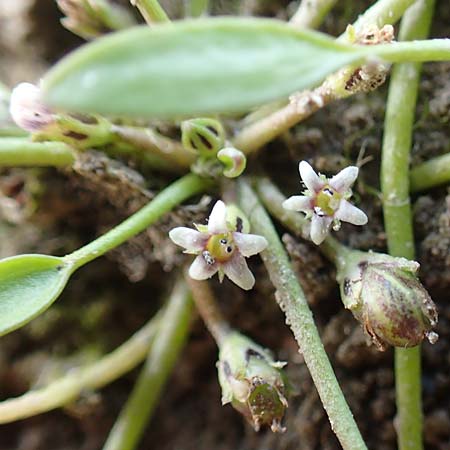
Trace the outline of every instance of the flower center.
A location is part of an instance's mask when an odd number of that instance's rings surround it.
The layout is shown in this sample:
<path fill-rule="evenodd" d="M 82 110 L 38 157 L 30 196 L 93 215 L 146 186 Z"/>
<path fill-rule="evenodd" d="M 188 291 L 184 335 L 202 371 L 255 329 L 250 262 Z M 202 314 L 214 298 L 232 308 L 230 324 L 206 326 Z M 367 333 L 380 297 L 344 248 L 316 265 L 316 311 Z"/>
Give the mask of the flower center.
<path fill-rule="evenodd" d="M 315 204 L 325 215 L 329 216 L 333 216 L 336 210 L 338 209 L 340 201 L 342 197 L 341 194 L 328 185 L 324 186 L 317 194 L 315 200 Z"/>
<path fill-rule="evenodd" d="M 233 241 L 232 234 L 231 232 L 227 233 L 212 235 L 209 239 L 206 246 L 206 250 L 208 251 L 212 258 L 219 262 L 225 262 L 229 260 L 235 251 L 236 247 Z"/>

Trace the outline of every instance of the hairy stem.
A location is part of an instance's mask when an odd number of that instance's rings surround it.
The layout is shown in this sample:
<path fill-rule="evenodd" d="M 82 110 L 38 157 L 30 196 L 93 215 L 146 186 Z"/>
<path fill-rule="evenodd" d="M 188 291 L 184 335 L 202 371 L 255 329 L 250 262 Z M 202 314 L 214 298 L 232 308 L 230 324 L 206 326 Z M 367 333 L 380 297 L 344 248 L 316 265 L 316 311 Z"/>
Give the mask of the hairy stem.
<path fill-rule="evenodd" d="M 116 227 L 92 242 L 70 254 L 65 257 L 65 260 L 76 268 L 80 267 L 110 250 L 116 247 L 143 231 L 150 225 L 157 221 L 160 217 L 188 198 L 205 190 L 211 186 L 211 180 L 203 178 L 193 174 L 188 174 L 171 184 L 163 190 L 149 203 Z"/>
<path fill-rule="evenodd" d="M 133 450 L 137 447 L 161 395 L 162 391 L 187 339 L 192 308 L 192 303 L 187 286 L 181 277 L 175 285 L 158 327 L 157 333 L 143 369 L 125 405 L 112 429 L 102 450 Z"/>
<path fill-rule="evenodd" d="M 191 291 L 196 307 L 206 326 L 219 347 L 225 338 L 230 332 L 230 327 L 221 312 L 219 308 L 213 292 L 207 281 L 199 281 L 192 279 L 186 272 L 185 279 Z"/>
<path fill-rule="evenodd" d="M 344 450 L 360 450 L 367 449 L 347 403 L 344 397 L 322 343 L 304 294 L 300 286 L 276 231 L 267 213 L 259 201 L 256 195 L 245 180 L 239 180 L 238 191 L 240 206 L 249 218 L 254 232 L 265 237 L 269 244 L 268 248 L 262 252 L 261 256 L 268 271 L 270 278 L 276 289 L 275 296 L 280 307 L 284 312 L 288 323 L 294 335 L 315 384 L 324 407 L 327 413 L 333 430 L 336 434 Z"/>
<path fill-rule="evenodd" d="M 410 188 L 412 192 L 420 191 L 435 187 L 444 184 L 448 184 L 450 181 L 450 153 L 449 153 L 433 158 L 413 168 L 410 173 Z"/>
<path fill-rule="evenodd" d="M 0 139 L 0 166 L 51 166 L 55 167 L 70 166 L 75 162 L 76 157 L 76 153 L 69 145 L 59 142 L 33 142 L 26 138 L 14 138 L 6 137 Z"/>
<path fill-rule="evenodd" d="M 150 25 L 161 22 L 170 22 L 170 20 L 163 8 L 159 4 L 158 0 L 130 0 L 131 4 L 136 7 L 137 7 L 146 22 Z"/>
<path fill-rule="evenodd" d="M 112 382 L 134 368 L 144 360 L 153 341 L 160 318 L 159 313 L 126 342 L 109 354 L 104 356 L 96 362 L 85 367 L 73 368 L 63 377 L 54 381 L 46 387 L 30 391 L 19 397 L 6 400 L 0 403 L 0 423 L 4 424 L 36 415 L 69 404 L 78 398 L 84 391 L 98 389 Z"/>
<path fill-rule="evenodd" d="M 302 0 L 297 10 L 291 18 L 290 22 L 293 26 L 301 28 L 317 28 L 321 24 L 328 13 L 335 4 L 337 0 Z"/>
<path fill-rule="evenodd" d="M 409 62 L 397 65 L 393 68 L 389 89 L 385 121 L 382 155 L 381 180 L 385 226 L 389 251 L 392 255 L 414 259 L 414 243 L 411 208 L 409 194 L 409 165 L 413 126 L 421 65 Z M 408 349 L 395 348 L 395 370 L 398 423 L 397 427 L 399 450 L 419 450 L 423 449 L 422 436 L 421 374 L 420 346 Z M 402 21 L 399 37 L 401 40 L 422 39 L 426 37 L 430 26 L 434 3 L 434 0 L 420 0 L 408 10 Z"/>

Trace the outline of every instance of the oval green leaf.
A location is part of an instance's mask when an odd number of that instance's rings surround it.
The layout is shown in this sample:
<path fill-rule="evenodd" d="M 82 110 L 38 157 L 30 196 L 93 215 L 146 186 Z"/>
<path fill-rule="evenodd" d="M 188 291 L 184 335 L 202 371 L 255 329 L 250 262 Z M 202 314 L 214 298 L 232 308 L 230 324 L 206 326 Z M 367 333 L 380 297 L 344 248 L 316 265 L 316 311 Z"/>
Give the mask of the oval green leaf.
<path fill-rule="evenodd" d="M 3 335 L 20 327 L 47 309 L 57 298 L 65 286 L 72 272 L 72 266 L 68 264 L 61 258 L 50 256 L 34 254 L 10 257 L 0 261 L 0 335 Z"/>
<path fill-rule="evenodd" d="M 244 111 L 269 101 L 284 97 L 298 90 L 313 86 L 320 82 L 329 74 L 350 63 L 363 60 L 363 50 L 334 40 L 323 34 L 308 30 L 297 30 L 282 21 L 253 18 L 209 18 L 160 25 L 153 27 L 137 27 L 102 38 L 84 46 L 59 62 L 44 78 L 42 86 L 46 100 L 53 106 L 74 111 L 94 112 L 102 114 L 168 118 L 181 116 Z"/>

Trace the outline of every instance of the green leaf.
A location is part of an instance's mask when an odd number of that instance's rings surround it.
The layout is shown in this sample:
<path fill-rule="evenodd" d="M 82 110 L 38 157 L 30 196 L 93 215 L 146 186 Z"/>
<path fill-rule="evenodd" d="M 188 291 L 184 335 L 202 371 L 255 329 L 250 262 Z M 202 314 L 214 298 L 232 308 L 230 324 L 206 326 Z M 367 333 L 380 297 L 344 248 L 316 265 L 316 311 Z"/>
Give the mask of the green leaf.
<path fill-rule="evenodd" d="M 334 40 L 327 36 L 310 30 L 297 30 L 283 22 L 268 19 L 246 18 L 208 18 L 147 27 L 137 27 L 102 38 L 81 48 L 59 62 L 44 78 L 42 86 L 46 100 L 53 106 L 75 111 L 95 112 L 102 114 L 150 117 L 165 117 L 243 111 L 269 101 L 287 96 L 297 90 L 316 85 L 330 73 L 347 64 L 363 60 L 363 50 Z"/>
<path fill-rule="evenodd" d="M 61 258 L 50 256 L 34 254 L 10 257 L 0 261 L 0 335 L 3 335 L 20 327 L 47 309 L 57 298 L 65 286 L 72 272 L 72 265 L 68 264 Z"/>

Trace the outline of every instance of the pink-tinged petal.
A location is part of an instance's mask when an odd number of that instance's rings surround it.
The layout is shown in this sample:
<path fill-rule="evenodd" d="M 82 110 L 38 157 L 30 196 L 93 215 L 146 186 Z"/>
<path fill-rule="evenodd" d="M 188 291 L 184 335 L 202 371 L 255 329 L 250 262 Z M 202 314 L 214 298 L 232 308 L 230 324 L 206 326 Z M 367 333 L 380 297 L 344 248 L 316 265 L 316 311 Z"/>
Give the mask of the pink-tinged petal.
<path fill-rule="evenodd" d="M 322 189 L 325 184 L 323 180 L 319 177 L 313 169 L 310 164 L 305 161 L 301 161 L 299 164 L 299 171 L 303 182 L 308 190 L 314 193 L 316 193 Z"/>
<path fill-rule="evenodd" d="M 208 234 L 218 234 L 225 233 L 228 231 L 226 223 L 226 205 L 222 200 L 217 201 L 212 210 L 208 220 Z"/>
<path fill-rule="evenodd" d="M 307 212 L 312 211 L 311 201 L 311 197 L 307 196 L 292 196 L 284 201 L 282 205 L 284 209 L 290 210 L 297 211 Z"/>
<path fill-rule="evenodd" d="M 169 233 L 169 237 L 175 244 L 185 248 L 187 253 L 197 253 L 203 251 L 207 243 L 209 237 L 207 234 L 196 231 L 196 230 L 184 227 L 179 227 L 172 229 Z"/>
<path fill-rule="evenodd" d="M 244 257 L 240 253 L 236 252 L 234 256 L 226 263 L 222 264 L 222 268 L 224 272 L 230 280 L 240 287 L 245 290 L 249 290 L 253 288 L 255 281 L 254 277 L 252 273 L 249 269 L 246 262 Z"/>
<path fill-rule="evenodd" d="M 205 280 L 212 277 L 219 269 L 219 264 L 217 263 L 212 264 L 208 264 L 202 255 L 198 255 L 194 260 L 189 269 L 189 276 L 196 280 Z"/>
<path fill-rule="evenodd" d="M 243 256 L 248 257 L 256 254 L 261 252 L 267 247 L 268 243 L 266 239 L 262 236 L 252 234 L 248 234 L 237 232 L 233 232 L 233 239 L 239 251 Z"/>
<path fill-rule="evenodd" d="M 333 218 L 327 216 L 323 217 L 314 214 L 312 217 L 310 233 L 311 240 L 317 245 L 321 244 L 325 239 L 328 234 Z"/>
<path fill-rule="evenodd" d="M 339 173 L 332 177 L 329 183 L 332 188 L 341 193 L 348 191 L 355 181 L 358 175 L 359 169 L 355 166 L 349 166 L 340 171 Z"/>
<path fill-rule="evenodd" d="M 335 214 L 334 217 L 342 221 L 348 222 L 355 225 L 365 225 L 368 221 L 366 214 L 361 210 L 353 205 L 349 202 L 345 200 L 341 200 L 338 209 Z"/>
<path fill-rule="evenodd" d="M 35 85 L 28 83 L 21 83 L 12 90 L 10 101 L 10 114 L 16 124 L 20 127 L 30 132 L 35 132 L 40 130 L 54 121 L 53 113 L 42 103 L 40 90 Z"/>

